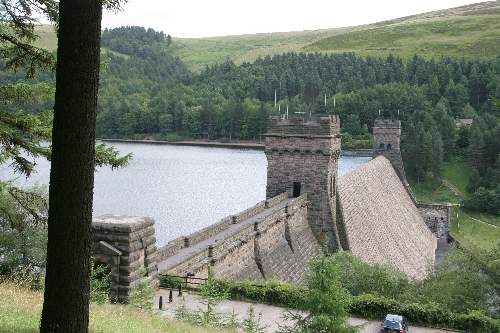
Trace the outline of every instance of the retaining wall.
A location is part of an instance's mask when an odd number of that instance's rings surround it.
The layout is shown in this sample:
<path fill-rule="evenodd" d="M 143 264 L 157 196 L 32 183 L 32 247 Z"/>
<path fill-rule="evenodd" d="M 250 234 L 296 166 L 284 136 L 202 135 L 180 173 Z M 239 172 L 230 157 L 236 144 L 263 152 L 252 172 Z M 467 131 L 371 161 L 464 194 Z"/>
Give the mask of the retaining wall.
<path fill-rule="evenodd" d="M 438 239 L 441 238 L 449 236 L 449 225 L 451 217 L 451 211 L 452 205 L 448 204 L 430 204 L 418 203 L 417 207 L 425 222 L 428 227 L 431 231 Z"/>

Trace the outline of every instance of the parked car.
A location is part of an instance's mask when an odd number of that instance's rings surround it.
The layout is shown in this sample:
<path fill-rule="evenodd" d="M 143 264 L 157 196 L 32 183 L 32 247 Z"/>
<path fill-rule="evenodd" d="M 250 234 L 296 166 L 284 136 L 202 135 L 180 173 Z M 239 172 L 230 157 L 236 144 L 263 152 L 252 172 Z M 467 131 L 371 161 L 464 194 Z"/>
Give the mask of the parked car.
<path fill-rule="evenodd" d="M 387 314 L 389 315 L 386 315 L 385 319 L 381 326 L 380 333 L 408 333 L 408 322 L 406 318 L 404 316 L 392 314 Z"/>

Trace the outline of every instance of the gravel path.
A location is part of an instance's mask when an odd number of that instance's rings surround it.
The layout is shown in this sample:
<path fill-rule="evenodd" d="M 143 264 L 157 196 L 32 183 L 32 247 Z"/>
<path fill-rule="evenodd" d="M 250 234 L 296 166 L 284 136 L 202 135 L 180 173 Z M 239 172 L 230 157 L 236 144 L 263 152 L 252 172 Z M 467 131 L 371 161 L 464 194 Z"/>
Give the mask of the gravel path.
<path fill-rule="evenodd" d="M 233 313 L 237 315 L 240 320 L 246 319 L 249 307 L 253 305 L 255 316 L 260 316 L 260 324 L 264 327 L 266 332 L 271 333 L 276 331 L 280 326 L 288 323 L 282 316 L 289 310 L 274 306 L 229 300 L 221 303 L 216 306 L 216 312 L 223 314 L 229 314 Z M 160 313 L 164 318 L 174 319 L 176 308 L 180 306 L 183 300 L 187 308 L 192 311 L 206 308 L 200 302 L 196 296 L 192 294 L 184 292 L 182 297 L 177 296 L 177 292 L 173 292 L 173 302 L 168 304 L 168 290 L 161 289 L 155 296 L 155 304 L 157 309 L 160 295 L 163 299 L 163 309 Z M 357 318 L 350 318 L 350 324 L 357 326 L 363 326 L 359 333 L 379 333 L 380 322 L 370 321 Z M 449 333 L 450 331 L 417 327 L 410 326 L 409 333 Z M 299 313 L 297 310 L 295 313 Z"/>

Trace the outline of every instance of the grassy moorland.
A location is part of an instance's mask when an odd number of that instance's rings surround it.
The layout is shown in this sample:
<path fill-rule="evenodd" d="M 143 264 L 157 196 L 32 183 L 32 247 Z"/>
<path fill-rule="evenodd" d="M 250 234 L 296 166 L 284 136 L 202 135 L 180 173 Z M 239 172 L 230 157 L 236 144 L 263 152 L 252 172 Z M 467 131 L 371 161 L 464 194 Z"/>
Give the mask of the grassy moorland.
<path fill-rule="evenodd" d="M 456 13 L 450 12 L 446 15 L 416 17 L 401 21 L 382 23 L 378 26 L 325 38 L 310 44 L 305 50 L 315 52 L 355 52 L 362 55 L 386 56 L 393 53 L 407 59 L 417 52 L 420 56 L 438 58 L 443 55 L 455 57 L 471 57 L 490 58 L 500 54 L 500 4 L 492 3 L 488 9 L 474 10 Z"/>
<path fill-rule="evenodd" d="M 422 56 L 438 58 L 442 56 L 494 58 L 500 53 L 500 0 L 481 3 L 411 16 L 365 25 L 328 29 L 304 31 L 268 33 L 202 38 L 174 38 L 171 48 L 174 55 L 178 56 L 192 70 L 199 71 L 207 65 L 223 62 L 228 58 L 238 64 L 245 62 L 252 62 L 259 57 L 290 52 L 312 52 L 331 53 L 354 52 L 361 55 L 386 56 L 391 54 L 407 58 L 416 53 Z M 36 44 L 51 50 L 56 50 L 57 42 L 53 27 L 40 25 L 37 29 L 41 38 Z"/>
<path fill-rule="evenodd" d="M 361 55 L 386 56 L 392 54 L 407 58 L 416 53 L 422 56 L 438 58 L 442 56 L 495 58 L 500 52 L 500 1 L 487 2 L 411 16 L 367 25 L 339 28 L 296 32 L 274 33 L 204 38 L 174 39 L 173 45 L 175 53 L 193 70 L 199 70 L 208 65 L 230 59 L 236 63 L 251 62 L 260 56 L 273 55 L 289 52 L 314 52 L 331 53 L 354 52 Z"/>
<path fill-rule="evenodd" d="M 105 304 L 106 305 L 99 305 L 91 304 L 89 332 L 96 333 L 110 333 L 114 332 L 127 333 L 140 333 L 144 332 L 169 333 L 195 333 L 210 332 L 214 333 L 215 331 L 204 328 L 195 328 L 186 324 L 177 322 L 162 320 L 159 316 L 146 312 L 140 311 L 129 306 Z M 25 289 L 8 282 L 0 283 L 0 333 L 33 333 L 38 332 L 38 328 L 43 301 L 43 296 L 41 292 L 36 292 Z M 219 333 L 230 332 L 222 330 L 218 330 Z"/>

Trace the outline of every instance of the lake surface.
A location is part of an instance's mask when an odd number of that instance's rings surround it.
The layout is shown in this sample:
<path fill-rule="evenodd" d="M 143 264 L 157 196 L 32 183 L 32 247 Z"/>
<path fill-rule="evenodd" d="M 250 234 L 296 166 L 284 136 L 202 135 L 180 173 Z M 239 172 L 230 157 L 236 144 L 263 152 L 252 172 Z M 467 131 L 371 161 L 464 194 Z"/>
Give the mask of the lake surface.
<path fill-rule="evenodd" d="M 174 238 L 191 233 L 216 222 L 223 217 L 239 212 L 265 199 L 267 162 L 263 151 L 216 148 L 124 143 L 112 143 L 122 153 L 133 153 L 133 159 L 127 167 L 113 171 L 109 168 L 99 168 L 95 176 L 94 205 L 94 216 L 105 214 L 151 216 L 156 220 L 157 245 L 161 246 Z M 47 160 L 38 160 L 35 174 L 27 180 L 18 175 L 17 182 L 22 185 L 39 184 L 48 184 L 50 165 Z M 366 157 L 341 157 L 339 163 L 339 176 L 370 160 Z M 1 175 L 11 174 L 6 165 L 1 165 L 0 170 Z"/>

